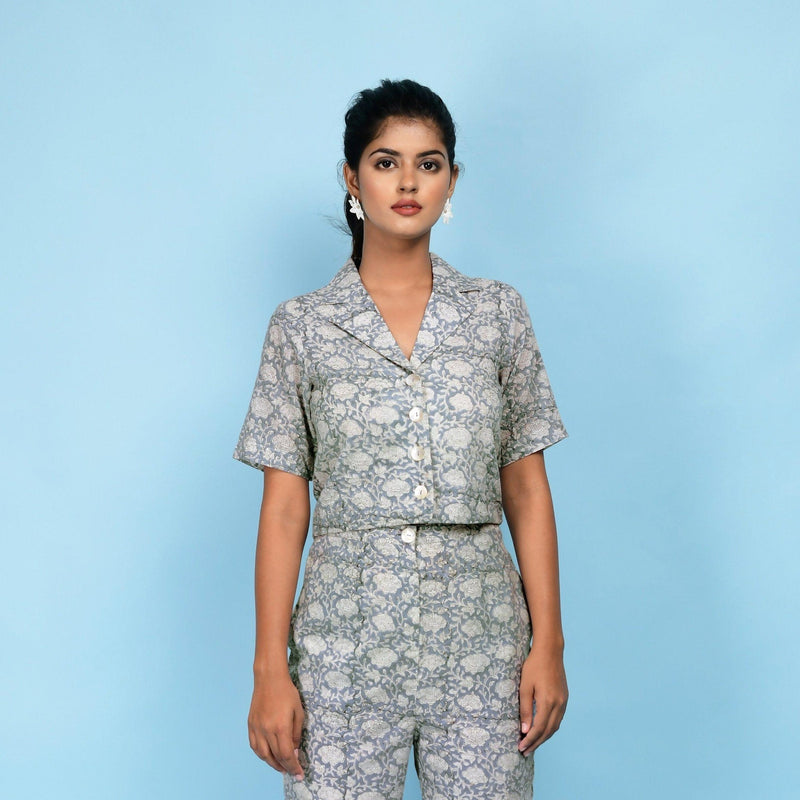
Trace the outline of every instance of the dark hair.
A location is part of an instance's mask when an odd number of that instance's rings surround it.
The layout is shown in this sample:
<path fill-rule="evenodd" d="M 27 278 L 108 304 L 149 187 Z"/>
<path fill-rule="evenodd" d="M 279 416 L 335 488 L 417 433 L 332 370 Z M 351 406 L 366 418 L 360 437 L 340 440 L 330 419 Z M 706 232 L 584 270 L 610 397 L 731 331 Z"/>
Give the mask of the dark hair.
<path fill-rule="evenodd" d="M 446 148 L 451 171 L 455 162 L 455 149 L 456 135 L 454 122 L 442 99 L 429 88 L 409 79 L 394 81 L 384 78 L 378 87 L 361 91 L 353 98 L 345 115 L 344 152 L 346 162 L 355 170 L 367 145 L 379 135 L 381 127 L 389 117 L 397 117 L 422 120 L 432 123 L 438 128 Z M 348 193 L 344 201 L 345 217 L 352 236 L 352 256 L 356 266 L 360 266 L 363 245 L 364 223 L 349 212 Z"/>

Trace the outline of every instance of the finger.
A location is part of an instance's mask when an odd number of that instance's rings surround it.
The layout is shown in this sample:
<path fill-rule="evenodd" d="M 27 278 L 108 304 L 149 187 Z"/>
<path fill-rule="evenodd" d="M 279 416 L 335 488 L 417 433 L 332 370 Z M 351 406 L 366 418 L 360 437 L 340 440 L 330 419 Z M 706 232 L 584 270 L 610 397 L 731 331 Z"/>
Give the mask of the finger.
<path fill-rule="evenodd" d="M 305 716 L 304 710 L 300 704 L 295 709 L 293 717 L 292 739 L 295 748 L 298 748 L 300 744 Z"/>
<path fill-rule="evenodd" d="M 533 722 L 530 730 L 527 734 L 520 742 L 518 746 L 520 751 L 524 752 L 537 742 L 546 728 L 553 706 L 544 704 L 542 701 L 537 701 Z"/>
<path fill-rule="evenodd" d="M 267 763 L 273 768 L 279 772 L 283 773 L 285 771 L 274 757 L 269 747 L 265 734 L 251 733 L 251 747 L 259 758 Z"/>
<path fill-rule="evenodd" d="M 292 739 L 294 747 L 294 753 L 299 765 L 300 763 L 300 753 L 299 749 L 302 738 L 302 734 L 305 718 L 304 710 L 300 704 L 296 709 L 293 719 L 293 724 Z"/>
<path fill-rule="evenodd" d="M 548 718 L 544 730 L 538 740 L 533 742 L 533 747 L 535 748 L 554 735 L 560 727 L 566 710 L 566 699 L 562 700 L 554 701 Z"/>
<path fill-rule="evenodd" d="M 283 774 L 285 771 L 280 764 L 274 757 L 265 741 L 264 744 L 262 754 L 260 758 L 277 771 Z"/>
<path fill-rule="evenodd" d="M 550 721 L 548 720 L 542 723 L 541 728 L 537 727 L 535 731 L 533 731 L 533 737 L 528 745 L 522 751 L 523 755 L 528 755 L 534 751 L 538 747 L 549 739 L 552 734 Z"/>
<path fill-rule="evenodd" d="M 520 718 L 520 729 L 524 735 L 530 730 L 533 721 L 534 713 L 533 686 L 521 685 L 519 694 Z"/>
<path fill-rule="evenodd" d="M 533 736 L 530 742 L 523 751 L 526 754 L 533 751 L 537 748 L 554 734 L 558 726 L 558 714 L 557 707 L 553 706 L 549 708 L 549 713 L 544 713 L 541 721 L 532 732 Z"/>
<path fill-rule="evenodd" d="M 268 740 L 273 755 L 289 774 L 303 776 L 303 769 L 299 762 L 292 739 L 292 730 L 290 726 L 282 726 L 271 731 Z"/>

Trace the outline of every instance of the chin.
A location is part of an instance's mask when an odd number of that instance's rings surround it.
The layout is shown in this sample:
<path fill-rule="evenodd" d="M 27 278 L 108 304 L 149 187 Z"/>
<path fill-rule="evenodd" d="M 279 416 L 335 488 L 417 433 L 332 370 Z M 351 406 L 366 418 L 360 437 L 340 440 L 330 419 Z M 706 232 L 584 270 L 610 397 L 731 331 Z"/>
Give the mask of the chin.
<path fill-rule="evenodd" d="M 404 220 L 399 220 L 399 225 L 396 221 L 394 225 L 384 229 L 388 233 L 394 234 L 403 238 L 418 238 L 430 232 L 435 222 L 424 221 L 414 218 L 408 218 Z"/>
<path fill-rule="evenodd" d="M 413 230 L 396 231 L 394 234 L 397 238 L 408 240 L 420 239 L 430 233 L 431 229 L 430 227 L 420 227 Z"/>

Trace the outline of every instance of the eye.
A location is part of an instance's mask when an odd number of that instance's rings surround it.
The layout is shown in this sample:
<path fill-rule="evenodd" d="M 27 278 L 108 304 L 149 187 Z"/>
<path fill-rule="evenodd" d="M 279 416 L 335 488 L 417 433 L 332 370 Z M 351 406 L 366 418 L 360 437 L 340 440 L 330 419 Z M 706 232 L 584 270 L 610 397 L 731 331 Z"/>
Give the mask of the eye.
<path fill-rule="evenodd" d="M 376 167 L 387 169 L 393 165 L 392 159 L 384 158 L 376 162 Z"/>
<path fill-rule="evenodd" d="M 439 166 L 438 162 L 429 160 L 428 161 L 424 161 L 421 165 L 424 171 L 433 171 L 438 170 Z"/>

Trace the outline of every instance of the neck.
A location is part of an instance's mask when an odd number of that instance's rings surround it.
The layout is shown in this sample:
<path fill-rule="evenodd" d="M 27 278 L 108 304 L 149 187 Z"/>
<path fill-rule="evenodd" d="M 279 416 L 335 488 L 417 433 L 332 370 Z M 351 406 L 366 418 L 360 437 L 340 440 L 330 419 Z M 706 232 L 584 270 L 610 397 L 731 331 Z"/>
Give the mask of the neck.
<path fill-rule="evenodd" d="M 370 237 L 365 237 L 359 271 L 365 286 L 370 285 L 392 291 L 401 291 L 421 286 L 430 287 L 432 279 L 432 268 L 429 249 L 430 243 L 430 232 L 417 240 L 397 240 L 377 241 Z"/>

